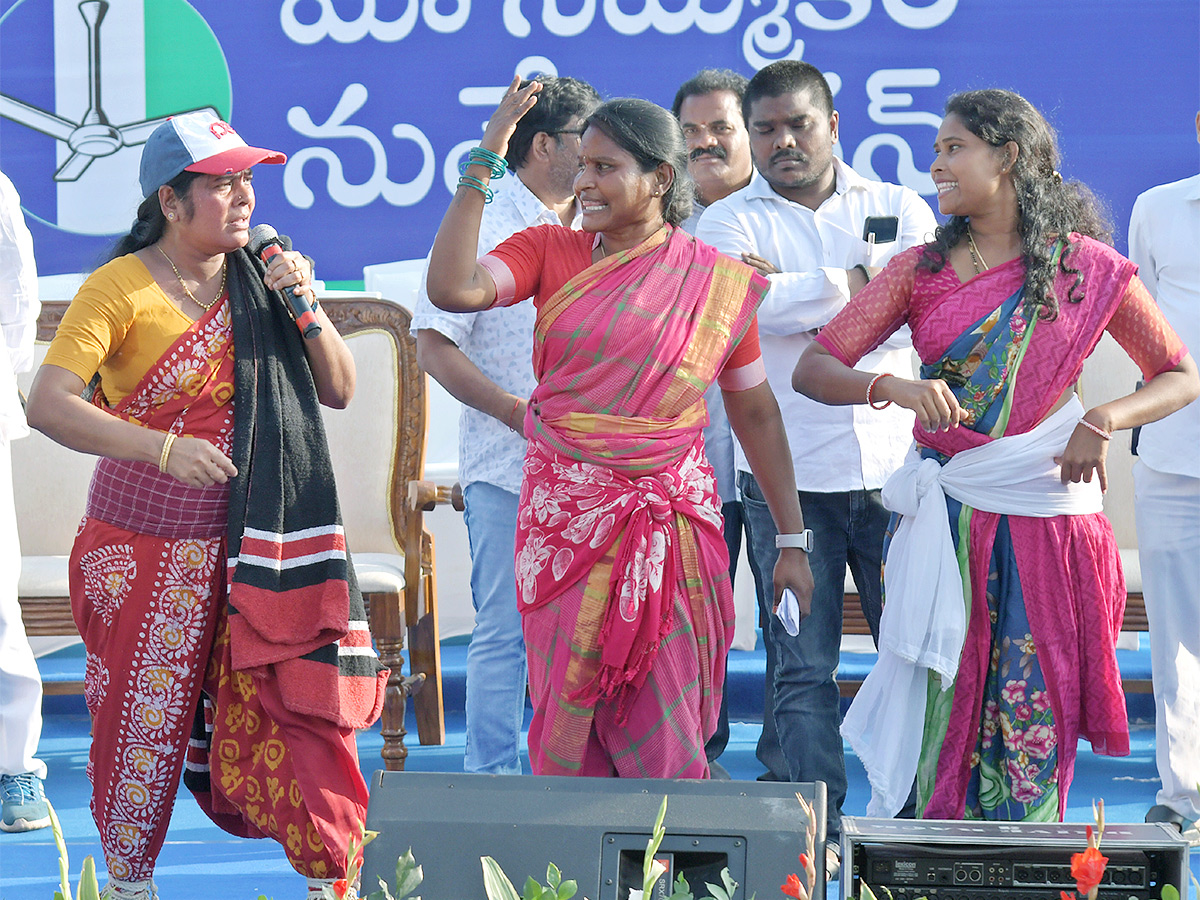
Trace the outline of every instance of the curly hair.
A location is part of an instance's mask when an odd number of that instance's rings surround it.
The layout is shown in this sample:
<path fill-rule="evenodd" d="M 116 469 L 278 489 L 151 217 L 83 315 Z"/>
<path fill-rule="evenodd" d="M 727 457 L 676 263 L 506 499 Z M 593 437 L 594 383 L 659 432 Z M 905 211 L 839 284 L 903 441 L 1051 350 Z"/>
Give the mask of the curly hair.
<path fill-rule="evenodd" d="M 989 89 L 957 93 L 947 100 L 944 114 L 956 116 L 970 132 L 998 150 L 1011 141 L 1020 148 L 1011 170 L 1017 201 L 1018 229 L 1022 246 L 1021 258 L 1025 267 L 1024 304 L 1027 315 L 1036 314 L 1047 320 L 1056 319 L 1059 308 L 1053 285 L 1058 270 L 1076 276 L 1068 292 L 1067 302 L 1078 303 L 1084 298 L 1081 273 L 1068 262 L 1075 248 L 1068 237 L 1072 231 L 1111 244 L 1111 226 L 1097 197 L 1084 185 L 1078 181 L 1065 182 L 1057 170 L 1060 157 L 1055 132 L 1038 110 L 1021 95 L 1007 90 Z M 920 265 L 936 273 L 944 267 L 949 251 L 964 237 L 969 226 L 969 217 L 956 215 L 937 228 L 932 242 L 925 246 Z M 1055 243 L 1059 236 L 1068 242 L 1056 263 Z"/>

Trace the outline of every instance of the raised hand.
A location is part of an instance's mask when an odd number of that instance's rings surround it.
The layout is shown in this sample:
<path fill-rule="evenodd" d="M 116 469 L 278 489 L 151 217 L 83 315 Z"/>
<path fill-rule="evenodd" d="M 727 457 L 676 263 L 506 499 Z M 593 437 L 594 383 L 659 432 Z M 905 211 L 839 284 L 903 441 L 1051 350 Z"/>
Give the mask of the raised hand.
<path fill-rule="evenodd" d="M 540 82 L 532 81 L 523 88 L 520 87 L 521 78 L 517 74 L 507 89 L 500 103 L 490 118 L 481 141 L 481 146 L 501 156 L 505 155 L 509 141 L 517 124 L 527 111 L 532 108 L 537 101 L 537 93 L 543 88 Z"/>

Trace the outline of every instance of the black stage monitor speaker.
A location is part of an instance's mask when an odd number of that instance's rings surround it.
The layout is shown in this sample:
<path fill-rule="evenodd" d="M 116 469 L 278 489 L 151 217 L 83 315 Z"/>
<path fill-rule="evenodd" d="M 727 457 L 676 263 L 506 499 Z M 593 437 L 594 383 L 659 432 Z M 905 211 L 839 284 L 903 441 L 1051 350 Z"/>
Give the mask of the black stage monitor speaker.
<path fill-rule="evenodd" d="M 846 817 L 842 819 L 842 898 L 858 898 L 864 881 L 878 897 L 906 900 L 923 897 L 936 900 L 1056 900 L 1063 890 L 1074 897 L 1075 883 L 1070 874 L 1070 856 L 1086 849 L 1086 824 L 877 819 Z M 1186 897 L 1189 847 L 1176 830 L 1161 824 L 1108 824 L 1099 850 L 1109 859 L 1099 890 L 1099 900 L 1158 900 L 1164 885 L 1173 885 Z"/>
<path fill-rule="evenodd" d="M 661 853 L 672 866 L 671 880 L 682 872 L 697 897 L 708 896 L 705 882 L 718 884 L 724 867 L 741 886 L 733 900 L 775 896 L 789 873 L 798 872 L 807 821 L 795 794 L 799 792 L 815 809 L 818 849 L 825 840 L 826 785 L 720 781 L 586 778 L 417 773 L 376 771 L 372 782 L 366 827 L 380 834 L 365 850 L 362 893 L 377 889 L 379 877 L 393 884 L 397 858 L 410 848 L 425 877 L 416 893 L 424 900 L 480 900 L 485 897 L 480 857 L 493 856 L 520 892 L 528 876 L 544 883 L 548 863 L 553 862 L 566 878 L 578 881 L 578 900 L 628 900 L 629 887 L 641 888 L 641 863 L 663 795 L 669 797 Z M 817 865 L 823 867 L 824 853 L 817 852 Z M 823 868 L 818 870 L 818 884 L 824 885 Z"/>

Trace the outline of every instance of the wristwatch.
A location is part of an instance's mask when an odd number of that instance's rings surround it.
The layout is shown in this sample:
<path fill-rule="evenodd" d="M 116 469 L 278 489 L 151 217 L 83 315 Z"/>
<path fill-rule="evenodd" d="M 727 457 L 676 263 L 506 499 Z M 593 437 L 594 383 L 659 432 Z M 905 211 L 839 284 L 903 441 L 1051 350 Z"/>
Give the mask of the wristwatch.
<path fill-rule="evenodd" d="M 800 533 L 782 534 L 777 534 L 775 538 L 775 545 L 777 549 L 790 548 L 797 548 L 807 553 L 811 553 L 813 544 L 813 534 L 811 529 L 806 529 Z"/>

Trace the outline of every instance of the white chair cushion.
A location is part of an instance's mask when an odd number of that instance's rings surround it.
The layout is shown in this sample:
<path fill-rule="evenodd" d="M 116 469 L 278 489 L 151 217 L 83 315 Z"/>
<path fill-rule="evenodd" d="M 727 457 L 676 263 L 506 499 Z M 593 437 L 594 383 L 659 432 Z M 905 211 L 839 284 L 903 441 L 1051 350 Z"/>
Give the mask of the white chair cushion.
<path fill-rule="evenodd" d="M 23 556 L 17 594 L 22 597 L 43 598 L 69 597 L 68 570 L 69 555 L 50 555 L 48 556 Z"/>
<path fill-rule="evenodd" d="M 356 553 L 352 551 L 355 570 L 361 592 L 366 593 L 403 593 L 405 584 L 404 573 L 404 556 L 396 554 L 376 553 Z"/>

